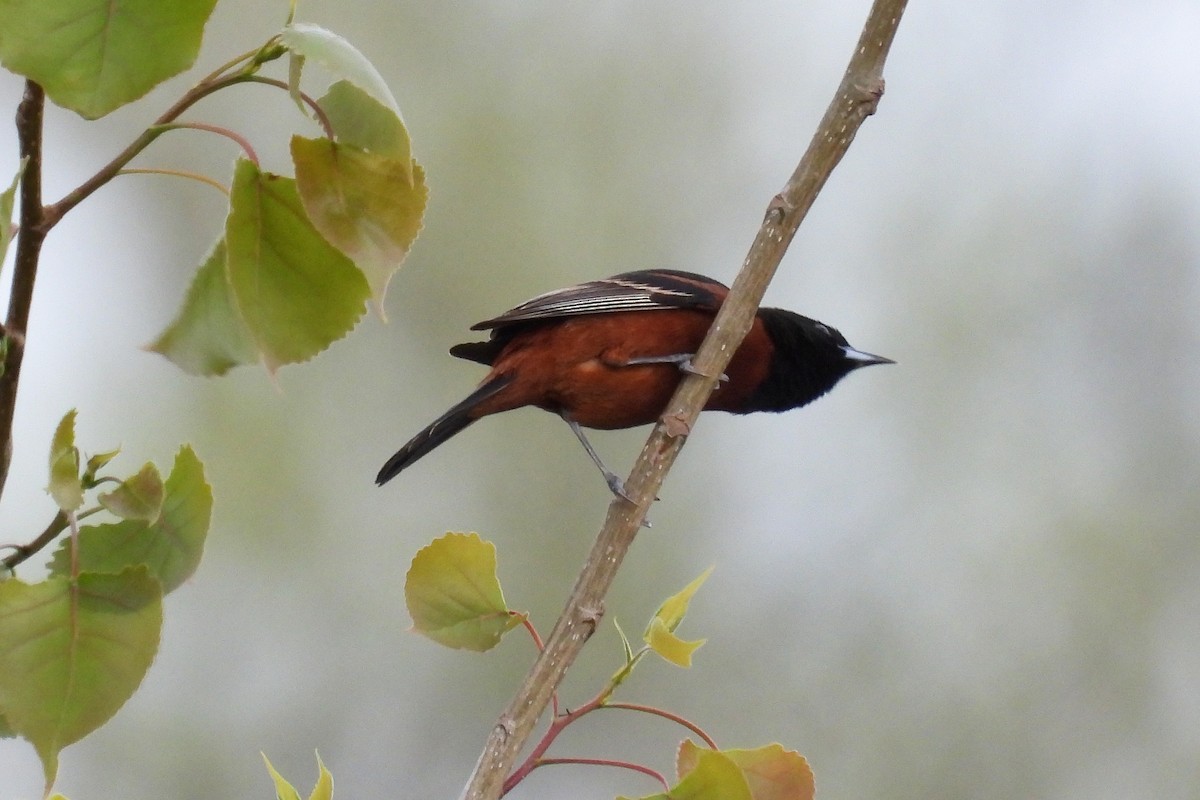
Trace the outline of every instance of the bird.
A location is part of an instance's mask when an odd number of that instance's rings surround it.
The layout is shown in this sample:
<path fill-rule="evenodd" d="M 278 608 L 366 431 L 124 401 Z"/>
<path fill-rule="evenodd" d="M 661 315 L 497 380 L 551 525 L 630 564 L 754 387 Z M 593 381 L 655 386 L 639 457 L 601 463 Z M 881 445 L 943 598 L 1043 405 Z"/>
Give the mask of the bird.
<path fill-rule="evenodd" d="M 722 283 L 696 273 L 666 269 L 627 272 L 541 294 L 493 318 L 474 324 L 470 330 L 491 332 L 487 340 L 454 345 L 449 354 L 491 368 L 475 390 L 422 430 L 387 460 L 375 478 L 380 486 L 482 417 L 532 405 L 560 416 L 570 427 L 600 471 L 613 494 L 627 499 L 621 479 L 606 467 L 581 429 L 613 430 L 653 423 L 662 413 L 684 373 L 695 371 L 692 360 L 730 289 Z M 760 307 L 750 329 L 703 409 L 741 414 L 785 411 L 803 406 L 830 391 L 846 374 L 867 366 L 896 362 L 852 348 L 838 329 L 786 309 Z"/>

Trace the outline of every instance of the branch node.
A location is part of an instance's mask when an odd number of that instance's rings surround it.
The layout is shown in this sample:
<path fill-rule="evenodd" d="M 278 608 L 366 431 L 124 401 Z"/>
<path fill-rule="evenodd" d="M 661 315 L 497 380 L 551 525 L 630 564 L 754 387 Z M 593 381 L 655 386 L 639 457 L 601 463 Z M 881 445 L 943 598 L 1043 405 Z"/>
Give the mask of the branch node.
<path fill-rule="evenodd" d="M 764 217 L 764 224 L 776 226 L 782 225 L 788 214 L 795 210 L 795 206 L 786 195 L 782 192 L 773 196 L 769 204 Z"/>
<path fill-rule="evenodd" d="M 885 81 L 881 76 L 875 76 L 864 83 L 856 84 L 856 89 L 860 95 L 859 103 L 863 108 L 863 116 L 869 116 L 874 115 L 885 92 Z"/>
<path fill-rule="evenodd" d="M 675 413 L 664 414 L 661 419 L 662 424 L 667 435 L 673 439 L 687 436 L 690 432 L 691 426 L 685 413 L 676 411 Z"/>
<path fill-rule="evenodd" d="M 605 613 L 602 603 L 597 605 L 581 606 L 578 610 L 578 619 L 581 625 L 586 627 L 585 638 L 589 638 L 593 635 Z"/>

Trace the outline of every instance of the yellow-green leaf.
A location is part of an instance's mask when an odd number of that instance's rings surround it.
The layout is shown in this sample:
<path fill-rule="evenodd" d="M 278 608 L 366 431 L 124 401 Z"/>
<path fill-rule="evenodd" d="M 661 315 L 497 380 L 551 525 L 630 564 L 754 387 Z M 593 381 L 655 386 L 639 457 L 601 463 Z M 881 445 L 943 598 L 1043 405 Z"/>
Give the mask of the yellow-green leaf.
<path fill-rule="evenodd" d="M 140 97 L 161 82 L 191 66 L 199 50 L 205 24 L 217 0 L 52 0 L 0 0 L 0 60 L 6 68 L 41 83 L 51 100 L 92 120 Z"/>
<path fill-rule="evenodd" d="M 333 790 L 333 780 L 332 776 L 323 763 L 318 752 L 316 758 L 319 770 L 318 778 L 308 800 L 332 800 Z M 261 754 L 274 784 L 278 800 L 299 800 L 298 792 L 273 766 L 265 754 Z"/>
<path fill-rule="evenodd" d="M 691 667 L 691 654 L 707 640 L 686 641 L 674 635 L 675 630 L 686 615 L 691 599 L 714 569 L 710 567 L 699 576 L 678 592 L 665 600 L 648 624 L 643 635 L 644 640 L 654 651 L 670 662 L 682 667 Z"/>
<path fill-rule="evenodd" d="M 660 621 L 668 631 L 674 631 L 686 615 L 692 597 L 713 571 L 711 566 L 681 590 L 665 600 L 655 614 L 654 619 Z"/>
<path fill-rule="evenodd" d="M 117 573 L 132 565 L 146 565 L 164 587 L 164 593 L 171 592 L 193 574 L 200 562 L 211 518 L 212 494 L 204 476 L 203 466 L 190 446 L 180 448 L 162 491 L 161 511 L 151 525 L 143 519 L 127 519 L 117 523 L 81 527 L 77 559 L 81 570 L 86 572 Z M 52 575 L 68 575 L 70 570 L 70 542 L 63 541 L 48 564 Z"/>
<path fill-rule="evenodd" d="M 805 758 L 797 752 L 783 749 L 782 745 L 776 743 L 753 749 L 735 749 L 719 751 L 738 765 L 747 781 L 753 800 L 812 800 L 815 794 L 814 776 Z M 677 758 L 677 774 L 682 776 L 695 769 L 701 754 L 709 751 L 686 739 L 680 746 Z"/>
<path fill-rule="evenodd" d="M 110 451 L 95 454 L 88 458 L 85 467 L 85 477 L 89 480 L 94 480 L 97 472 L 105 466 L 120 453 L 120 449 L 116 448 Z"/>
<path fill-rule="evenodd" d="M 666 627 L 662 620 L 655 618 L 651 623 L 645 635 L 645 641 L 656 653 L 669 662 L 684 668 L 690 668 L 693 653 L 706 642 L 706 639 L 689 641 L 681 639 Z"/>
<path fill-rule="evenodd" d="M 411 163 L 412 156 L 410 136 L 400 116 L 393 110 L 350 81 L 341 80 L 332 84 L 325 94 L 318 100 L 318 104 L 325 114 L 339 142 L 353 145 L 375 154 L 395 159 L 403 163 Z"/>
<path fill-rule="evenodd" d="M 332 800 L 333 792 L 333 777 L 323 763 L 318 752 L 316 755 L 319 771 L 318 779 L 310 796 L 309 800 Z"/>
<path fill-rule="evenodd" d="M 121 518 L 152 522 L 157 519 L 162 508 L 164 488 L 161 476 L 153 463 L 147 463 L 138 473 L 125 480 L 113 491 L 100 494 L 97 499 L 107 510 Z"/>
<path fill-rule="evenodd" d="M 267 769 L 275 787 L 277 800 L 300 800 L 299 794 L 295 789 L 273 766 L 265 754 L 261 754 Z"/>
<path fill-rule="evenodd" d="M 381 312 L 388 283 L 405 259 L 420 230 L 428 195 L 423 170 L 410 159 L 405 161 L 369 152 L 351 145 L 293 136 L 291 147 L 298 191 L 308 217 L 323 237 L 352 259 L 366 277 L 376 306 Z"/>
<path fill-rule="evenodd" d="M 371 290 L 362 272 L 315 229 L 305 213 L 293 179 L 262 172 L 250 161 L 241 159 L 236 166 L 231 193 L 231 206 L 226 225 L 227 268 L 234 301 L 265 366 L 273 373 L 281 365 L 308 360 L 346 334 L 361 317 Z"/>
<path fill-rule="evenodd" d="M 417 553 L 406 576 L 405 589 L 406 604 L 415 630 L 444 645 L 455 648 L 485 651 L 496 645 L 504 633 L 521 623 L 521 618 L 509 612 L 496 573 L 496 551 L 493 543 L 482 540 L 476 533 L 465 534 L 450 532 L 434 541 Z"/>
<path fill-rule="evenodd" d="M 199 268 L 176 318 L 147 349 L 166 357 L 188 374 L 203 376 L 222 375 L 234 366 L 257 363 L 258 357 L 254 342 L 236 307 L 228 277 L 225 242 L 223 238 L 214 247 L 213 251 Z"/>
<path fill-rule="evenodd" d="M 80 454 L 74 443 L 74 425 L 77 411 L 71 410 L 62 419 L 56 429 L 50 449 L 49 464 L 50 479 L 47 490 L 60 509 L 68 512 L 77 510 L 83 503 L 83 492 L 80 474 Z"/>
<path fill-rule="evenodd" d="M 22 158 L 12 182 L 9 187 L 0 193 L 0 266 L 3 266 L 4 259 L 12 237 L 12 218 L 16 191 L 28 159 Z"/>
<path fill-rule="evenodd" d="M 53 782 L 60 750 L 87 735 L 112 717 L 138 687 L 156 654 L 162 620 L 161 587 L 145 567 L 134 567 L 115 575 L 81 574 L 77 580 L 56 576 L 34 585 L 11 579 L 0 584 L 0 707 L 10 728 L 31 742 L 42 760 L 48 788 Z"/>
<path fill-rule="evenodd" d="M 719 751 L 703 750 L 696 755 L 695 764 L 685 775 L 681 775 L 681 780 L 667 792 L 645 797 L 640 800 L 754 800 L 742 770 L 728 757 Z M 618 800 L 630 800 L 627 798 L 618 798 Z"/>

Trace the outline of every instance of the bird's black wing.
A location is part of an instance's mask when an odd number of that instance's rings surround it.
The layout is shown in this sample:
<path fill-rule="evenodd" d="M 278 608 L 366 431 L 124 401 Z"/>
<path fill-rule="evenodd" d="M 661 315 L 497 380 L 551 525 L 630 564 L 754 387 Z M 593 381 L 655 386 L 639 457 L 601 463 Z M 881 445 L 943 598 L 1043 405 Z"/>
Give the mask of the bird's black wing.
<path fill-rule="evenodd" d="M 672 270 L 646 270 L 630 272 L 553 291 L 535 297 L 496 317 L 473 325 L 471 330 L 492 330 L 488 341 L 462 343 L 451 348 L 450 353 L 457 357 L 490 366 L 514 334 L 530 325 L 577 316 L 621 312 L 689 308 L 716 311 L 729 291 L 725 285 L 699 274 Z"/>
<path fill-rule="evenodd" d="M 692 273 L 672 270 L 647 270 L 630 272 L 553 291 L 535 297 L 496 317 L 473 325 L 472 330 L 496 329 L 516 323 L 592 314 L 681 308 L 718 309 L 728 291 L 726 286 L 707 277 Z"/>

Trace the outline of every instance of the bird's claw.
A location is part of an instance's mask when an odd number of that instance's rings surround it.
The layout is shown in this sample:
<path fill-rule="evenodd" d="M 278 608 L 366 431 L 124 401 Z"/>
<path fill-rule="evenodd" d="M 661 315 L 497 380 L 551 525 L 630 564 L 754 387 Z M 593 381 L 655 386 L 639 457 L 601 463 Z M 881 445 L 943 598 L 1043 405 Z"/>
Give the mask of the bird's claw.
<path fill-rule="evenodd" d="M 612 473 L 608 473 L 605 477 L 606 482 L 613 495 L 631 504 L 636 506 L 635 502 L 625 490 L 624 482 L 616 475 Z M 642 519 L 641 526 L 647 528 L 651 528 L 653 524 L 646 518 Z M 659 500 L 656 496 L 655 500 Z"/>
<path fill-rule="evenodd" d="M 683 372 L 690 374 L 698 375 L 704 377 L 709 377 L 707 374 L 697 369 L 692 360 L 689 358 L 679 363 L 679 369 Z M 725 372 L 718 376 L 718 383 L 728 383 L 729 377 Z"/>

